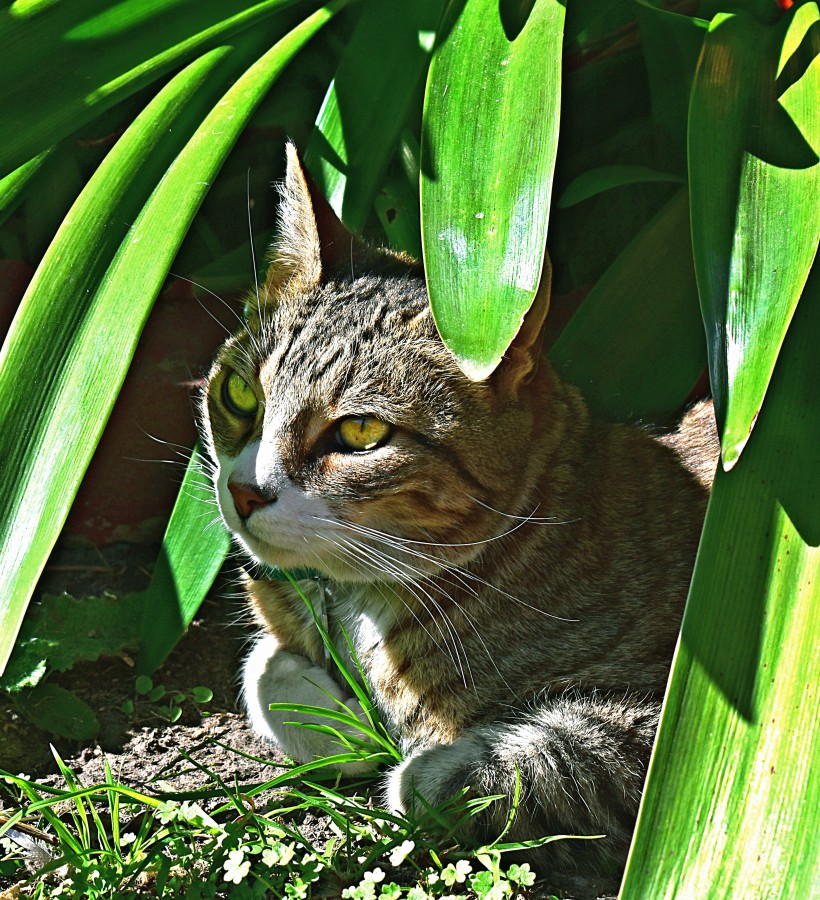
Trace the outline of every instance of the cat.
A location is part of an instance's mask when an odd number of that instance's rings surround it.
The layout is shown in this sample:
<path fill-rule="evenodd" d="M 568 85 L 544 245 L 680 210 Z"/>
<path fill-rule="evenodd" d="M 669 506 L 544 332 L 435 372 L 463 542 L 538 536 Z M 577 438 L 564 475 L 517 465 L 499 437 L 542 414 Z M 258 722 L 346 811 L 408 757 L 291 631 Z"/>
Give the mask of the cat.
<path fill-rule="evenodd" d="M 536 299 L 498 369 L 481 383 L 467 380 L 435 331 L 421 266 L 399 254 L 370 248 L 346 232 L 305 173 L 291 144 L 269 270 L 244 327 L 223 345 L 209 373 L 201 405 L 201 431 L 213 466 L 216 497 L 227 528 L 256 564 L 319 572 L 321 579 L 300 582 L 307 595 L 324 603 L 333 644 L 350 661 L 341 626 L 349 633 L 382 719 L 406 756 L 385 774 L 385 799 L 399 813 L 437 805 L 468 789 L 469 796 L 503 795 L 461 829 L 464 841 L 488 841 L 502 832 L 518 785 L 518 812 L 505 840 L 533 839 L 552 834 L 605 835 L 599 840 L 553 842 L 530 853 L 536 866 L 606 868 L 624 857 L 635 818 L 717 456 L 717 441 L 708 403 L 696 405 L 673 432 L 658 436 L 643 428 L 593 421 L 580 390 L 559 380 L 540 350 L 551 285 L 548 257 Z M 243 666 L 243 696 L 254 728 L 300 762 L 341 752 L 333 737 L 289 724 L 296 716 L 268 709 L 272 702 L 295 702 L 338 710 L 337 700 L 363 714 L 349 687 L 327 667 L 315 619 L 290 584 L 264 576 L 247 576 L 247 597 L 263 630 Z"/>

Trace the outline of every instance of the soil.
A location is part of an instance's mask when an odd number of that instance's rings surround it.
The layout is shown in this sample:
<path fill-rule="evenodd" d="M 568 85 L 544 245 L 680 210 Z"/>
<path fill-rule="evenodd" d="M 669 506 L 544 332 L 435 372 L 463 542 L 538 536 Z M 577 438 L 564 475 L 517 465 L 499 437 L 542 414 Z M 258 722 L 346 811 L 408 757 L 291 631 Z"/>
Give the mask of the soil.
<path fill-rule="evenodd" d="M 195 791 L 214 786 L 207 770 L 215 771 L 225 783 L 244 785 L 263 783 L 280 772 L 281 755 L 274 746 L 253 734 L 237 702 L 237 675 L 244 647 L 254 630 L 244 619 L 237 588 L 229 576 L 221 577 L 183 638 L 153 679 L 171 691 L 186 691 L 203 684 L 214 692 L 213 700 L 199 707 L 192 701 L 182 703 L 182 717 L 175 723 L 167 722 L 145 698 L 137 698 L 134 713 L 122 710 L 127 701 L 134 701 L 135 662 L 128 654 L 77 665 L 70 671 L 51 675 L 49 680 L 75 693 L 93 709 L 101 726 L 95 740 L 83 745 L 57 738 L 36 728 L 19 713 L 9 695 L 0 692 L 0 769 L 29 776 L 46 784 L 63 785 L 50 747 L 51 743 L 83 784 L 103 782 L 105 760 L 121 783 L 148 790 Z M 156 549 L 134 544 L 115 544 L 100 548 L 90 546 L 62 547 L 54 554 L 42 578 L 37 594 L 66 592 L 76 597 L 110 594 L 117 596 L 146 587 Z M 617 886 L 594 878 L 575 877 L 538 892 L 538 896 L 556 895 L 575 900 L 613 900 Z M 301 823 L 321 834 L 324 822 Z M 5 887 L 0 877 L 0 896 Z"/>

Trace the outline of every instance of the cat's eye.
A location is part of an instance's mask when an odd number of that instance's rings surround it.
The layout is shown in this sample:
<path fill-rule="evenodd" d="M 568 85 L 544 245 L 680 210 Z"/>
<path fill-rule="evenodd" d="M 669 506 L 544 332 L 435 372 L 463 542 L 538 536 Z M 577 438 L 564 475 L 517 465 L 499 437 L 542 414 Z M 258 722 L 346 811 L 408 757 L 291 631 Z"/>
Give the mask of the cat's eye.
<path fill-rule="evenodd" d="M 391 433 L 391 425 L 377 418 L 369 416 L 356 416 L 346 418 L 340 421 L 337 428 L 337 439 L 341 446 L 350 451 L 361 451 L 372 450 L 386 442 Z"/>
<path fill-rule="evenodd" d="M 251 418 L 256 414 L 259 404 L 258 398 L 248 383 L 237 372 L 231 371 L 223 381 L 222 398 L 227 410 L 238 417 Z"/>

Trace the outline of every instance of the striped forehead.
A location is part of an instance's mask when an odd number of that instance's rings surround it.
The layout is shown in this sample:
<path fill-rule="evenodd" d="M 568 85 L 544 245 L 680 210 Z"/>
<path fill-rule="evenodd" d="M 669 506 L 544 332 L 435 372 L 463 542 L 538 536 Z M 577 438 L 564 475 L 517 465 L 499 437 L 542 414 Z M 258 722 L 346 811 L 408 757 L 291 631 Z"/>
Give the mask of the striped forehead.
<path fill-rule="evenodd" d="M 276 386 L 308 384 L 338 396 L 345 386 L 352 386 L 363 377 L 368 381 L 375 378 L 384 386 L 388 380 L 386 366 L 395 365 L 395 352 L 407 349 L 407 323 L 426 308 L 426 296 L 417 289 L 409 291 L 406 283 L 402 284 L 402 296 L 397 298 L 394 286 L 381 279 L 369 278 L 341 287 L 330 284 L 295 306 L 283 305 L 269 324 L 263 327 L 264 342 L 271 349 L 260 367 L 260 379 L 267 390 L 276 391 Z"/>

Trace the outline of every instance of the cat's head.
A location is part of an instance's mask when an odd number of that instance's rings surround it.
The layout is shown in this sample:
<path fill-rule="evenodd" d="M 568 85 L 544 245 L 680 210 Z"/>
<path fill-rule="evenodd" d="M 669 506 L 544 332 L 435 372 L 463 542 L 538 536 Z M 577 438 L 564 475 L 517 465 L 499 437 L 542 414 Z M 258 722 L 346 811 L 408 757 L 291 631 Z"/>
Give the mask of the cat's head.
<path fill-rule="evenodd" d="M 273 246 L 268 274 L 245 327 L 222 347 L 210 371 L 201 413 L 203 437 L 212 460 L 218 504 L 230 531 L 258 561 L 286 568 L 313 568 L 341 581 L 403 580 L 472 558 L 487 541 L 510 528 L 511 516 L 532 512 L 521 508 L 541 395 L 540 335 L 547 304 L 548 262 L 539 296 L 501 366 L 484 382 L 471 382 L 459 369 L 438 335 L 429 308 L 424 279 L 417 265 L 394 254 L 371 251 L 347 233 L 307 179 L 291 145 L 280 211 L 280 234 Z"/>

